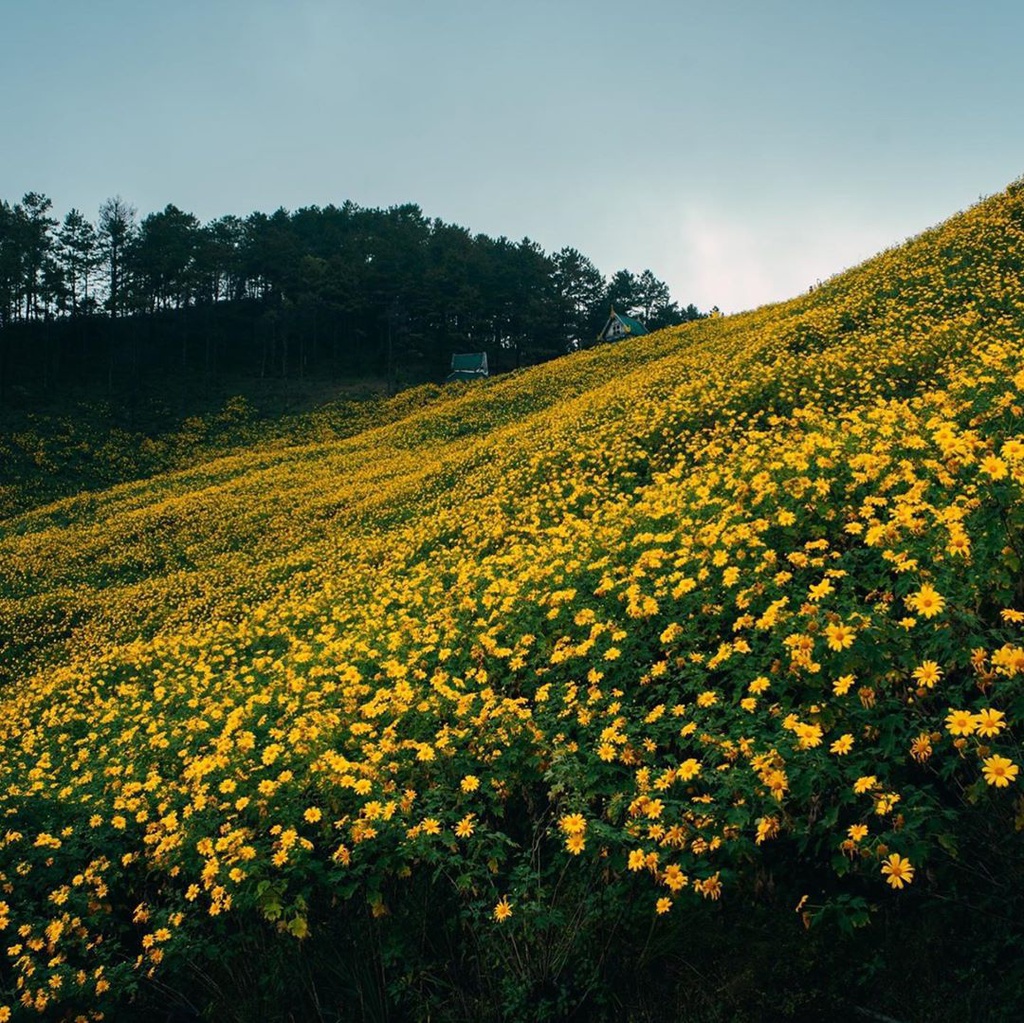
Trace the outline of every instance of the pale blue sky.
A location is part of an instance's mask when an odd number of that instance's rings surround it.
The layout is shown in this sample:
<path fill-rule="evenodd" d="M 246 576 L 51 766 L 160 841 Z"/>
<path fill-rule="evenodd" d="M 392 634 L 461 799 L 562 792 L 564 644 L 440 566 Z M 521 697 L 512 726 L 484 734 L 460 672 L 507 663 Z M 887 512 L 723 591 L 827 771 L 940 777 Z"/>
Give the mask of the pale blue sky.
<path fill-rule="evenodd" d="M 145 214 L 171 202 L 201 217 L 352 200 L 363 205 L 420 204 L 425 213 L 494 235 L 531 236 L 549 251 L 574 244 L 604 271 L 650 268 L 669 283 L 676 299 L 733 311 L 788 296 L 948 216 L 1024 173 L 1024 4 L 1007 0 L 949 3 L 942 0 L 792 0 L 627 0 L 371 1 L 359 0 L 0 0 L 0 198 L 14 200 L 30 189 L 50 194 L 60 214 L 75 205 L 93 217 L 103 198 L 119 193 Z"/>

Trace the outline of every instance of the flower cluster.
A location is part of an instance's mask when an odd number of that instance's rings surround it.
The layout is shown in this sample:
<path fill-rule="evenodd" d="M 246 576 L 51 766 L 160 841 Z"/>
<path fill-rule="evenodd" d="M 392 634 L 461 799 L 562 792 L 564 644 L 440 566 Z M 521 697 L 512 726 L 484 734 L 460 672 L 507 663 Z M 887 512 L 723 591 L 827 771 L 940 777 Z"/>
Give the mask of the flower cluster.
<path fill-rule="evenodd" d="M 982 811 L 1012 830 L 1021 751 L 1024 518 L 1024 194 L 1016 187 L 795 301 L 622 343 L 438 397 L 378 428 L 295 449 L 243 451 L 195 469 L 49 506 L 4 523 L 0 537 L 0 634 L 20 681 L 4 691 L 0 727 L 0 930 L 8 941 L 0 981 L 20 1010 L 95 1012 L 224 914 L 255 912 L 298 939 L 316 925 L 304 894 L 367 899 L 375 917 L 389 913 L 382 886 L 448 863 L 480 920 L 514 929 L 531 897 L 517 865 L 541 847 L 565 870 L 590 870 L 622 900 L 639 894 L 656 917 L 739 890 L 745 867 L 773 847 L 824 864 L 881 895 L 917 889 L 962 815 Z M 950 833 L 935 831 L 937 806 Z"/>

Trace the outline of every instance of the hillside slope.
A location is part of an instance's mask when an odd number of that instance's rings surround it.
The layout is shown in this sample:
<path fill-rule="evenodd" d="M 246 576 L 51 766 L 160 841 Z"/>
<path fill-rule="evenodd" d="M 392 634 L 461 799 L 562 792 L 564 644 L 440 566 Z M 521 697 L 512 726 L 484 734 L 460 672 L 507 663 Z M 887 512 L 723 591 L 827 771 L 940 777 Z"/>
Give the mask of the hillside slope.
<path fill-rule="evenodd" d="M 0 723 L 6 932 L 20 936 L 1 977 L 14 999 L 43 1012 L 55 1002 L 83 1012 L 124 1005 L 142 976 L 181 990 L 186 978 L 269 947 L 323 934 L 376 934 L 383 961 L 406 964 L 387 996 L 456 1015 L 454 985 L 479 1017 L 493 996 L 494 970 L 512 972 L 527 1018 L 542 990 L 564 1007 L 595 997 L 593 935 L 612 936 L 627 960 L 648 931 L 722 900 L 756 904 L 770 884 L 808 898 L 803 910 L 856 928 L 889 899 L 958 899 L 991 908 L 1023 878 L 1015 831 L 1024 679 L 1021 487 L 1024 475 L 1024 188 L 1012 188 L 792 302 L 594 350 L 403 409 L 392 423 L 331 442 L 241 454 L 178 473 L 55 504 L 0 524 L 0 639 L 7 678 Z M 445 984 L 424 978 L 445 956 L 408 936 L 439 912 L 460 952 Z"/>

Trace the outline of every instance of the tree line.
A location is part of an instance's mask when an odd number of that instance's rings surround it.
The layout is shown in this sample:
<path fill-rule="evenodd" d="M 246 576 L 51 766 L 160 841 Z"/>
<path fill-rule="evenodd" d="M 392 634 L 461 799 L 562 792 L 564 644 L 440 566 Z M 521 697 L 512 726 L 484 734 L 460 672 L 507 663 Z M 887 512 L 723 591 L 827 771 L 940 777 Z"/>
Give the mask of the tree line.
<path fill-rule="evenodd" d="M 95 222 L 74 208 L 58 221 L 48 196 L 31 191 L 18 202 L 0 200 L 0 399 L 17 390 L 33 394 L 71 386 L 137 387 L 140 382 L 234 374 L 275 377 L 387 376 L 389 384 L 442 377 L 454 352 L 487 351 L 491 367 L 500 371 L 543 361 L 591 343 L 612 306 L 655 329 L 701 317 L 695 305 L 680 306 L 649 268 L 637 274 L 623 268 L 606 279 L 589 258 L 571 246 L 549 254 L 530 239 L 493 238 L 425 215 L 415 203 L 368 209 L 354 203 L 223 216 L 206 223 L 173 205 L 139 219 L 136 209 L 118 195 L 101 203 Z"/>

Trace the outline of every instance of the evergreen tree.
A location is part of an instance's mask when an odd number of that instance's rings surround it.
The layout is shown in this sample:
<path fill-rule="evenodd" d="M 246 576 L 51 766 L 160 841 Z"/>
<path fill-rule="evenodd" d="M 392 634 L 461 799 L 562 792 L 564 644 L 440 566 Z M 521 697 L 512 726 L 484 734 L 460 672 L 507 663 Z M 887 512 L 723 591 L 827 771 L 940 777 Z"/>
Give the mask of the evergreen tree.
<path fill-rule="evenodd" d="M 224 300 L 239 300 L 245 295 L 245 284 L 241 261 L 241 253 L 244 236 L 244 222 L 236 216 L 227 215 L 205 225 L 201 230 L 195 252 L 197 288 L 197 300 L 215 303 Z"/>
<path fill-rule="evenodd" d="M 163 211 L 149 215 L 143 220 L 131 246 L 131 261 L 135 271 L 134 282 L 136 300 L 139 307 L 154 311 L 158 309 L 181 308 L 190 305 L 199 286 L 197 270 L 197 257 L 201 243 L 200 224 L 195 216 L 169 204 Z"/>
<path fill-rule="evenodd" d="M 614 274 L 609 283 L 605 293 L 605 306 L 614 307 L 617 312 L 630 316 L 636 316 L 640 311 L 637 280 L 634 274 L 626 269 L 621 269 Z"/>
<path fill-rule="evenodd" d="M 124 310 L 124 285 L 125 269 L 124 265 L 126 250 L 136 231 L 135 219 L 137 210 L 118 195 L 104 201 L 99 208 L 98 234 L 100 247 L 107 270 L 107 307 L 116 319 Z"/>
<path fill-rule="evenodd" d="M 650 269 L 645 269 L 635 280 L 635 288 L 634 295 L 639 318 L 650 328 L 657 318 L 661 317 L 666 309 L 670 306 L 670 295 L 668 285 L 656 278 Z"/>
<path fill-rule="evenodd" d="M 90 311 L 92 300 L 89 291 L 94 275 L 100 264 L 99 245 L 95 228 L 79 210 L 73 208 L 66 215 L 57 236 L 59 258 L 64 270 L 64 279 L 69 300 L 67 310 L 73 315 Z"/>
<path fill-rule="evenodd" d="M 52 229 L 57 226 L 57 221 L 48 215 L 52 205 L 51 199 L 40 193 L 28 192 L 21 201 L 22 221 L 22 295 L 24 302 L 24 315 L 26 319 L 39 319 L 48 311 L 52 294 L 56 292 L 59 276 L 51 264 L 53 260 L 53 242 Z"/>
<path fill-rule="evenodd" d="M 0 200 L 0 330 L 9 325 L 18 315 L 21 305 L 23 278 L 23 265 L 25 257 L 25 229 L 24 214 L 20 206 Z"/>
<path fill-rule="evenodd" d="M 565 247 L 552 257 L 552 282 L 558 318 L 558 328 L 560 339 L 565 350 L 576 348 L 590 341 L 600 326 L 599 320 L 607 313 L 604 307 L 604 280 L 596 266 L 575 248 Z"/>

